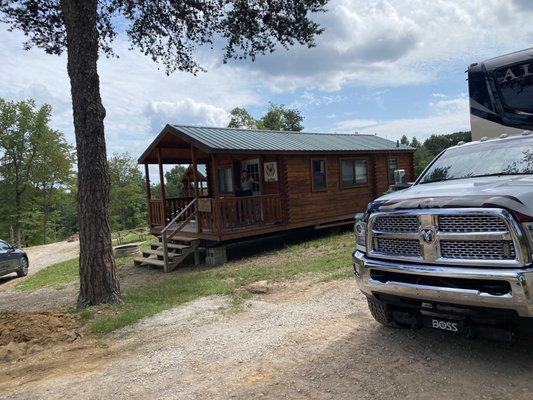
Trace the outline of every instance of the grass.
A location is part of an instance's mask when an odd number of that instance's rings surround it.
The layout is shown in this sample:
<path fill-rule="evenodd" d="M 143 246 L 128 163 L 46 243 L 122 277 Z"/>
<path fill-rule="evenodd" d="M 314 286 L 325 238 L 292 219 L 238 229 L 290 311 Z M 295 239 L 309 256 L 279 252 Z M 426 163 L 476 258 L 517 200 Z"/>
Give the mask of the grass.
<path fill-rule="evenodd" d="M 351 234 L 341 234 L 328 236 L 288 246 L 280 250 L 267 252 L 236 261 L 227 263 L 223 266 L 175 274 L 168 274 L 163 281 L 149 282 L 140 286 L 129 288 L 123 291 L 124 304 L 85 309 L 79 312 L 80 320 L 88 325 L 95 334 L 104 334 L 133 323 L 143 318 L 152 316 L 163 311 L 200 297 L 212 295 L 231 295 L 230 305 L 226 313 L 235 313 L 241 311 L 246 300 L 251 295 L 235 290 L 248 284 L 262 280 L 275 281 L 291 278 L 305 274 L 311 274 L 322 282 L 346 278 L 352 275 L 351 262 L 351 253 L 353 238 Z M 61 287 L 78 279 L 78 258 L 50 266 L 25 279 L 16 286 L 17 290 L 28 292 L 45 287 Z M 132 256 L 117 260 L 117 265 L 125 265 L 132 262 Z M 149 247 L 149 243 L 145 242 L 140 248 Z"/>
<path fill-rule="evenodd" d="M 278 252 L 229 263 L 221 267 L 172 276 L 162 282 L 149 283 L 124 291 L 123 296 L 124 304 L 107 306 L 103 313 L 93 314 L 90 324 L 91 329 L 94 333 L 101 334 L 107 333 L 181 304 L 204 296 L 215 295 L 232 295 L 232 309 L 238 311 L 247 297 L 235 294 L 235 289 L 256 281 L 265 280 L 273 281 L 290 278 L 304 274 L 319 274 L 322 280 L 340 279 L 351 275 L 351 234 L 343 234 L 314 240 L 301 244 L 288 247 Z"/>
<path fill-rule="evenodd" d="M 112 232 L 112 242 L 113 246 L 122 245 L 138 242 L 142 242 L 146 240 L 148 235 L 141 228 L 134 230 L 129 230 L 117 232 Z M 138 232 L 144 232 L 141 234 Z"/>
<path fill-rule="evenodd" d="M 51 265 L 42 269 L 35 274 L 26 278 L 16 285 L 17 290 L 25 292 L 30 292 L 47 287 L 54 287 L 59 288 L 67 284 L 77 281 L 79 276 L 79 258 L 76 258 Z M 118 266 L 125 265 L 131 262 L 136 255 L 117 259 L 116 262 Z M 150 245 L 146 244 L 141 245 L 141 249 Z"/>
<path fill-rule="evenodd" d="M 16 289 L 25 292 L 30 292 L 44 287 L 64 285 L 76 280 L 78 277 L 78 258 L 73 259 L 54 264 L 46 268 L 42 269 L 32 276 L 26 278 L 16 285 Z"/>

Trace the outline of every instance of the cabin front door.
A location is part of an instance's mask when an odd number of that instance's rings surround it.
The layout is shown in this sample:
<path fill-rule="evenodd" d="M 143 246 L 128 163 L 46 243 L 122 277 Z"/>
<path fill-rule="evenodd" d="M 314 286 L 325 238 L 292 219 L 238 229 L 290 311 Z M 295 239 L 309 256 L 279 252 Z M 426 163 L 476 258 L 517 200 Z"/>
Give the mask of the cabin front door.
<path fill-rule="evenodd" d="M 261 177 L 260 172 L 260 166 L 259 159 L 251 159 L 242 161 L 242 169 L 248 171 L 249 175 L 253 178 L 254 182 L 253 189 L 253 196 L 261 195 L 261 188 L 260 181 Z"/>

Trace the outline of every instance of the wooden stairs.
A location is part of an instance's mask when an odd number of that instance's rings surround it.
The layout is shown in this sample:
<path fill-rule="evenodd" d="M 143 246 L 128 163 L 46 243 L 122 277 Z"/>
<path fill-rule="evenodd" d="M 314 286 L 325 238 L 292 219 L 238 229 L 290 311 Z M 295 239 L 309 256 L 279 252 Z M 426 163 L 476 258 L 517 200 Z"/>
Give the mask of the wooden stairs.
<path fill-rule="evenodd" d="M 199 264 L 199 255 L 198 248 L 201 240 L 194 238 L 181 237 L 176 235 L 195 217 L 198 218 L 197 198 L 195 198 L 185 207 L 162 229 L 157 242 L 152 244 L 150 250 L 143 251 L 142 258 L 138 258 L 134 259 L 134 265 L 149 265 L 163 268 L 165 273 L 173 270 L 189 255 L 194 252 L 195 256 L 195 265 Z"/>
<path fill-rule="evenodd" d="M 198 248 L 200 244 L 200 240 L 196 238 L 190 238 L 175 236 L 170 239 L 166 245 L 167 250 L 168 262 L 167 268 L 164 272 L 169 272 L 173 270 L 183 262 L 190 254 L 195 253 L 195 264 L 198 264 Z M 159 236 L 158 241 L 151 244 L 151 248 L 142 252 L 142 257 L 134 258 L 134 264 L 137 266 L 148 266 L 165 268 L 165 255 L 164 248 L 161 236 Z"/>

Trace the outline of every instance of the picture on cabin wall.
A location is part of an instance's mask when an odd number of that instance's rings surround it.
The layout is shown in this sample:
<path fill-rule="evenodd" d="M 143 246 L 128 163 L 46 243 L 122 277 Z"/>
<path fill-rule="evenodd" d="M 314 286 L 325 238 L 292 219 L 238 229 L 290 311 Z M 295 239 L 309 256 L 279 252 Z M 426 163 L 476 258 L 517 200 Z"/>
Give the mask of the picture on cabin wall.
<path fill-rule="evenodd" d="M 264 165 L 264 178 L 265 182 L 273 182 L 278 181 L 277 164 L 276 160 L 272 162 L 265 162 Z"/>

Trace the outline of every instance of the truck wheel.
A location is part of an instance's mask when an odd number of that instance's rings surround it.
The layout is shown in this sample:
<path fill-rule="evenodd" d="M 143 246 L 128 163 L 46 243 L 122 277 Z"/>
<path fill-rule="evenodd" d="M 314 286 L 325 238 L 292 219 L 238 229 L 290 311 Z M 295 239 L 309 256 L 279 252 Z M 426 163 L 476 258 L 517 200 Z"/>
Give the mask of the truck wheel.
<path fill-rule="evenodd" d="M 28 273 L 28 260 L 24 257 L 23 256 L 20 260 L 20 264 L 19 268 L 16 273 L 18 277 L 23 277 L 27 275 Z"/>
<path fill-rule="evenodd" d="M 374 319 L 381 324 L 387 326 L 394 326 L 392 315 L 391 311 L 386 304 L 374 298 L 367 298 L 367 301 L 370 312 Z"/>

